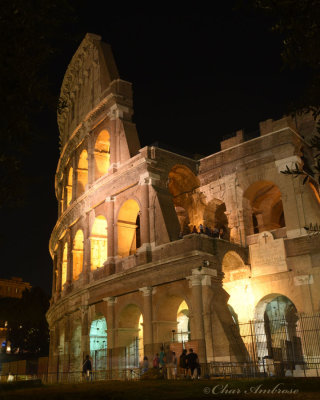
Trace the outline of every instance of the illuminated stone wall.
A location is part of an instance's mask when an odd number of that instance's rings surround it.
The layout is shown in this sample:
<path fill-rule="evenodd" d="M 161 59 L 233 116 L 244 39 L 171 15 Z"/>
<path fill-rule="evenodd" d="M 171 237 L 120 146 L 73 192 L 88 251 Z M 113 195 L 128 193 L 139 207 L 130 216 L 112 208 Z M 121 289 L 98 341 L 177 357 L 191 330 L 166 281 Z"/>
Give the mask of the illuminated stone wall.
<path fill-rule="evenodd" d="M 320 296 L 319 285 L 320 249 L 318 236 L 309 237 L 304 228 L 309 222 L 320 222 L 319 192 L 317 183 L 303 185 L 301 179 L 280 174 L 284 168 L 301 162 L 301 148 L 306 145 L 288 120 L 272 121 L 261 125 L 261 136 L 246 142 L 238 131 L 236 139 L 223 142 L 219 152 L 198 161 L 151 146 L 140 148 L 138 136 L 132 119 L 133 109 L 131 84 L 120 79 L 109 46 L 101 42 L 98 36 L 88 34 L 75 54 L 67 70 L 61 91 L 66 106 L 58 117 L 61 147 L 55 182 L 59 211 L 58 219 L 51 236 L 49 245 L 53 263 L 53 283 L 51 305 L 47 315 L 50 328 L 50 372 L 59 364 L 64 371 L 70 371 L 70 358 L 76 366 L 92 349 L 93 327 L 97 328 L 98 321 L 105 321 L 106 347 L 94 349 L 95 364 L 101 369 L 137 368 L 144 354 L 151 359 L 161 346 L 172 343 L 180 346 L 186 341 L 197 349 L 201 361 L 244 361 L 251 358 L 234 325 L 265 316 L 268 304 L 282 297 L 288 299 L 298 313 L 319 312 Z"/>

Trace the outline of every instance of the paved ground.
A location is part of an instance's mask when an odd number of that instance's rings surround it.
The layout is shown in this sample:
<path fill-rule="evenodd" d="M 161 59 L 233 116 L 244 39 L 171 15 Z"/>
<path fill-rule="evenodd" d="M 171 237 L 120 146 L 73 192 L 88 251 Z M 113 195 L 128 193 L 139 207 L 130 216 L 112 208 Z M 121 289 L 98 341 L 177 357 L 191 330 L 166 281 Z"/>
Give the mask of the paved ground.
<path fill-rule="evenodd" d="M 0 386 L 0 400 L 7 400 L 41 400 L 79 399 L 112 400 L 118 400 L 123 399 L 138 400 L 205 399 L 232 399 L 236 400 L 251 399 L 265 399 L 276 400 L 280 399 L 313 400 L 320 399 L 320 378 L 273 379 L 273 378 L 262 380 L 232 380 L 228 379 L 224 380 L 176 381 L 114 381 L 57 385 L 42 385 L 38 387 L 22 387 L 18 388 L 13 385 L 6 384 Z"/>

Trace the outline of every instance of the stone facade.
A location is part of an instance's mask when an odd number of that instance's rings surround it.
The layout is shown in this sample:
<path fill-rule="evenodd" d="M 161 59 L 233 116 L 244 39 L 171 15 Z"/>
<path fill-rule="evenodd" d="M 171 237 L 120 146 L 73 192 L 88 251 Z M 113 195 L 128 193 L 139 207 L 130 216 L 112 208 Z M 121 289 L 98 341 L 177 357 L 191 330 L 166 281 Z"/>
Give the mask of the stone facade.
<path fill-rule="evenodd" d="M 277 303 L 284 319 L 292 308 L 295 315 L 318 312 L 320 301 L 320 255 L 319 236 L 309 236 L 304 227 L 310 223 L 320 222 L 319 191 L 316 181 L 302 184 L 302 179 L 280 173 L 288 166 L 303 165 L 312 154 L 299 130 L 311 132 L 312 122 L 299 125 L 290 118 L 260 123 L 260 136 L 246 141 L 242 132 L 221 143 L 221 151 L 197 161 L 153 146 L 141 148 L 132 116 L 133 112 L 131 84 L 120 79 L 110 48 L 95 35 L 87 34 L 68 67 L 61 90 L 62 106 L 58 118 L 60 132 L 61 152 L 56 173 L 55 188 L 59 206 L 59 216 L 50 239 L 50 251 L 53 261 L 53 281 L 51 305 L 47 315 L 50 328 L 50 343 L 49 368 L 50 372 L 80 370 L 84 355 L 91 354 L 96 369 L 106 370 L 136 366 L 143 354 L 151 358 L 164 345 L 169 345 L 179 351 L 184 347 L 195 347 L 201 362 L 224 361 L 248 361 L 250 355 L 235 324 L 252 320 L 263 320 L 270 304 Z M 223 229 L 223 237 L 214 237 L 213 229 Z"/>

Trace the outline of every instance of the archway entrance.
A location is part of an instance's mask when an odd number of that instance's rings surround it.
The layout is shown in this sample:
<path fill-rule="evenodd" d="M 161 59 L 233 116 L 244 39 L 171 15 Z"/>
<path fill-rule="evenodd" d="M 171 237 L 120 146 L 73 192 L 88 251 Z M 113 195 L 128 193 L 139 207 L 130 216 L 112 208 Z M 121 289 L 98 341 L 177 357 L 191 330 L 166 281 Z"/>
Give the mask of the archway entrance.
<path fill-rule="evenodd" d="M 92 359 L 93 364 L 92 366 L 94 370 L 107 370 L 107 332 L 107 325 L 105 317 L 101 317 L 95 320 L 91 323 L 90 332 L 90 355 Z"/>
<path fill-rule="evenodd" d="M 254 323 L 256 339 L 257 352 L 259 359 L 271 358 L 277 361 L 285 361 L 290 363 L 303 361 L 301 339 L 297 332 L 297 324 L 299 319 L 297 315 L 297 310 L 294 304 L 287 297 L 280 294 L 270 294 L 259 301 L 256 307 L 255 314 L 255 323 Z"/>
<path fill-rule="evenodd" d="M 95 179 L 97 179 L 104 175 L 108 173 L 108 171 L 110 164 L 110 136 L 107 130 L 102 130 L 98 136 L 95 145 L 94 151 L 95 171 Z"/>
<path fill-rule="evenodd" d="M 91 270 L 94 270 L 98 268 L 103 267 L 105 261 L 107 261 L 108 254 L 107 239 L 107 222 L 104 216 L 100 215 L 95 220 L 93 225 L 90 239 L 91 247 Z"/>
<path fill-rule="evenodd" d="M 244 197 L 243 206 L 246 219 L 246 231 L 247 235 L 258 233 L 268 230 L 268 231 L 280 228 L 285 226 L 285 222 L 281 193 L 277 185 L 269 181 L 258 181 L 249 186 L 243 195 Z"/>
<path fill-rule="evenodd" d="M 117 225 L 118 233 L 118 255 L 122 257 L 127 257 L 130 255 L 135 254 L 137 249 L 141 246 L 140 235 L 140 218 L 139 211 L 140 211 L 138 203 L 134 199 L 128 200 L 122 205 L 118 215 L 118 221 Z"/>
<path fill-rule="evenodd" d="M 190 340 L 190 328 L 189 313 L 189 309 L 187 303 L 184 301 L 182 301 L 178 309 L 177 314 L 177 328 L 176 341 L 184 343 Z"/>
<path fill-rule="evenodd" d="M 77 280 L 82 271 L 83 267 L 83 251 L 84 237 L 83 232 L 82 230 L 78 230 L 75 236 L 72 253 L 73 253 L 73 280 Z"/>
<path fill-rule="evenodd" d="M 118 327 L 118 346 L 120 354 L 119 363 L 119 368 L 138 368 L 140 363 L 143 359 L 144 354 L 143 331 L 143 316 L 138 306 L 131 304 L 123 309 L 120 315 Z"/>

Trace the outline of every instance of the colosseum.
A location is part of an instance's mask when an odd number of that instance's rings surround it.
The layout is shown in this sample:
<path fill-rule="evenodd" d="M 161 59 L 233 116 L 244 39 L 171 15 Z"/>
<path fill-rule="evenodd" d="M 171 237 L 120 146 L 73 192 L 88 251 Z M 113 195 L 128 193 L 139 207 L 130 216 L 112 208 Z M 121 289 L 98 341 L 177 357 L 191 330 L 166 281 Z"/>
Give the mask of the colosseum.
<path fill-rule="evenodd" d="M 61 88 L 62 105 L 58 114 L 61 148 L 55 179 L 55 189 L 58 202 L 58 219 L 51 236 L 49 247 L 53 262 L 53 281 L 51 302 L 47 317 L 50 329 L 49 375 L 61 377 L 81 372 L 84 356 L 90 355 L 96 376 L 116 376 L 137 370 L 144 356 L 151 360 L 161 347 L 169 346 L 179 356 L 183 349 L 192 347 L 199 357 L 200 362 L 216 371 L 223 365 L 244 365 L 251 361 L 257 370 L 272 360 L 276 372 L 280 367 L 298 376 L 301 370 L 318 371 L 320 352 L 319 328 L 320 280 L 319 274 L 320 256 L 319 235 L 308 232 L 306 226 L 320 222 L 319 187 L 311 177 L 306 184 L 301 176 L 285 175 L 283 171 L 296 165 L 306 167 L 312 163 L 312 151 L 305 141 L 316 131 L 311 117 L 261 121 L 259 134 L 248 140 L 243 131 L 221 142 L 221 151 L 200 159 L 189 158 L 152 145 L 141 148 L 136 128 L 133 122 L 132 84 L 119 77 L 110 46 L 93 34 L 87 34 L 69 64 Z"/>

